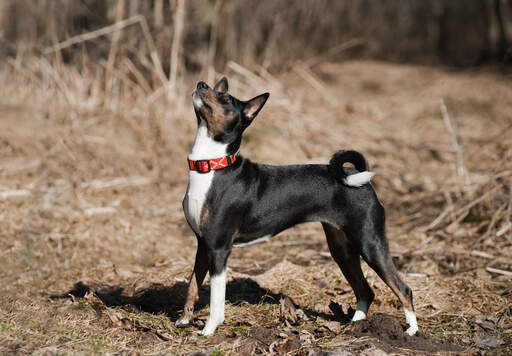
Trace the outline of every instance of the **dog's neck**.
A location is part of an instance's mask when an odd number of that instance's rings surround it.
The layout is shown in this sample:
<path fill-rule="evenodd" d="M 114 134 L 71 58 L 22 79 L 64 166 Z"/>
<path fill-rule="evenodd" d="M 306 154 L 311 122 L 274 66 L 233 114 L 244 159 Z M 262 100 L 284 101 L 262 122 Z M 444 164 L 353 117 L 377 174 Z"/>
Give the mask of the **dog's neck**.
<path fill-rule="evenodd" d="M 222 157 L 228 155 L 227 148 L 228 148 L 228 144 L 221 143 L 208 136 L 207 126 L 205 121 L 201 120 L 197 130 L 195 139 L 192 147 L 189 153 L 188 158 L 191 160 L 205 160 Z"/>

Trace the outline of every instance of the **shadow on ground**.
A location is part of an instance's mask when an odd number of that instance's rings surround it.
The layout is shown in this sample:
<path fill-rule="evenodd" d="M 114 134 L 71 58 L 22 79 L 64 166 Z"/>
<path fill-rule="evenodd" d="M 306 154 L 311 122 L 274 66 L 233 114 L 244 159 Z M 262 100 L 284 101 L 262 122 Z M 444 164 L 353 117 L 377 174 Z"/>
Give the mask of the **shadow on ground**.
<path fill-rule="evenodd" d="M 92 292 L 108 307 L 120 306 L 155 314 L 165 313 L 172 321 L 177 320 L 182 312 L 185 301 L 187 286 L 186 282 L 178 282 L 171 286 L 166 286 L 159 284 L 154 284 L 131 295 L 126 295 L 124 288 L 120 286 L 102 285 L 87 285 L 80 281 L 75 284 L 72 289 L 61 294 L 50 295 L 50 299 L 60 299 L 74 297 L 83 298 L 88 292 Z M 256 304 L 279 304 L 280 300 L 288 297 L 280 293 L 274 293 L 267 289 L 263 288 L 255 281 L 249 278 L 237 278 L 227 283 L 226 290 L 226 300 L 235 305 L 243 303 Z M 205 285 L 200 288 L 198 300 L 195 305 L 195 310 L 199 311 L 209 304 L 209 286 Z M 334 320 L 346 322 L 350 319 L 340 320 L 339 315 L 332 315 L 318 312 L 306 308 L 302 310 L 310 317 L 321 317 L 327 320 Z"/>
<path fill-rule="evenodd" d="M 464 350 L 460 346 L 429 339 L 420 333 L 412 337 L 406 335 L 399 321 L 393 316 L 377 313 L 364 320 L 349 325 L 352 309 L 347 315 L 337 303 L 331 303 L 330 307 L 332 314 L 320 313 L 306 308 L 302 309 L 306 315 L 314 320 L 319 317 L 329 321 L 336 321 L 348 327 L 344 332 L 348 337 L 352 336 L 359 340 L 367 340 L 361 344 L 357 343 L 353 345 L 355 351 L 360 351 L 370 347 L 377 347 L 387 352 L 395 352 L 402 348 L 426 352 L 451 351 L 459 351 Z M 184 305 L 187 286 L 185 282 L 178 282 L 171 286 L 154 284 L 131 295 L 126 295 L 124 288 L 120 286 L 100 285 L 87 285 L 82 282 L 77 282 L 70 291 L 60 294 L 50 295 L 50 299 L 77 298 L 82 298 L 92 291 L 107 307 L 121 307 L 126 308 L 133 312 L 146 312 L 156 314 L 166 314 L 173 322 L 179 317 Z M 229 282 L 226 287 L 226 299 L 233 304 L 248 303 L 253 305 L 262 303 L 271 304 L 279 304 L 281 300 L 288 300 L 293 303 L 287 296 L 281 293 L 276 294 L 262 287 L 255 281 L 249 278 L 238 278 Z M 300 334 L 291 329 L 286 331 L 287 339 L 283 341 L 283 330 L 272 328 L 252 327 L 246 336 L 246 344 L 253 350 L 259 349 L 266 350 L 275 342 L 279 350 L 285 352 L 299 348 L 301 344 Z M 205 285 L 200 289 L 199 298 L 195 306 L 196 310 L 202 310 L 209 302 L 209 286 Z M 328 354 L 318 350 L 314 355 Z"/>

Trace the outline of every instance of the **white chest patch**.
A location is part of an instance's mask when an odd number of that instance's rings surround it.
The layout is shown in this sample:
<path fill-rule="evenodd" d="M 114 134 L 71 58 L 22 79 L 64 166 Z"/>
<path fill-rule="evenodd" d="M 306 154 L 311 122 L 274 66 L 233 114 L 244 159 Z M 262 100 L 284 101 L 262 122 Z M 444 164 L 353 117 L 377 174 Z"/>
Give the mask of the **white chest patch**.
<path fill-rule="evenodd" d="M 203 173 L 199 173 L 195 171 L 189 171 L 189 181 L 184 202 L 184 209 L 186 218 L 192 228 L 197 234 L 201 235 L 200 224 L 201 214 L 206 198 L 211 186 L 215 172 Z M 226 155 L 226 151 L 227 145 L 215 141 L 207 135 L 207 124 L 203 121 L 199 124 L 194 143 L 190 152 L 188 158 L 192 160 L 203 160 L 221 157 Z"/>
<path fill-rule="evenodd" d="M 205 200 L 213 179 L 214 172 L 204 173 L 198 173 L 194 171 L 189 171 L 189 182 L 185 199 L 184 207 L 186 219 L 197 234 L 200 234 L 200 224 L 201 214 Z"/>

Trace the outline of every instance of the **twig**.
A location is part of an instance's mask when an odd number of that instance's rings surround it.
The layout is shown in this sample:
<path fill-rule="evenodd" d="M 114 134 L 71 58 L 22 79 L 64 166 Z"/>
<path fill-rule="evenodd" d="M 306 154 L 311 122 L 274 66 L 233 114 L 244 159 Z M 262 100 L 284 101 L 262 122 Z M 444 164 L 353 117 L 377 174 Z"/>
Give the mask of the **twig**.
<path fill-rule="evenodd" d="M 444 220 L 445 217 L 454 210 L 453 207 L 453 205 L 451 205 L 446 208 L 443 211 L 437 218 L 432 221 L 430 225 L 426 227 L 425 231 L 431 230 Z"/>
<path fill-rule="evenodd" d="M 471 256 L 475 256 L 484 258 L 489 259 L 493 259 L 496 257 L 492 255 L 483 251 L 476 250 L 472 250 L 471 252 Z"/>
<path fill-rule="evenodd" d="M 512 271 L 509 271 L 495 268 L 491 267 L 486 267 L 486 271 L 491 272 L 489 273 L 494 273 L 503 275 L 507 276 L 512 277 Z"/>
<path fill-rule="evenodd" d="M 19 189 L 17 190 L 10 190 L 0 191 L 0 201 L 3 200 L 21 200 L 27 198 L 31 196 L 31 192 L 29 190 L 25 189 Z"/>
<path fill-rule="evenodd" d="M 150 56 L 153 62 L 156 73 L 160 80 L 163 86 L 167 85 L 167 79 L 163 70 L 153 38 L 151 36 L 147 22 L 144 16 L 140 15 L 135 15 L 140 17 L 140 24 L 147 43 L 150 50 Z"/>
<path fill-rule="evenodd" d="M 56 44 L 43 50 L 43 54 L 48 54 L 71 46 L 80 43 L 87 41 L 110 34 L 111 33 L 117 31 L 141 21 L 142 15 L 136 15 L 136 16 L 120 21 L 112 25 L 107 26 L 97 30 L 71 37 L 67 40 Z"/>
<path fill-rule="evenodd" d="M 101 60 L 99 63 L 102 67 L 111 72 L 112 77 L 116 77 L 120 80 L 122 81 L 128 86 L 132 88 L 140 94 L 138 95 L 145 95 L 145 91 L 135 82 L 131 79 L 123 72 L 112 67 L 108 68 L 108 64 L 105 60 Z"/>
<path fill-rule="evenodd" d="M 310 58 L 304 62 L 308 67 L 312 67 L 326 60 L 331 57 L 351 48 L 359 46 L 365 43 L 367 41 L 358 37 L 353 39 L 349 40 L 338 45 L 332 48 L 325 52 L 311 58 Z"/>
<path fill-rule="evenodd" d="M 163 13 L 164 5 L 163 0 L 155 0 L 154 3 L 154 10 L 153 14 L 154 20 L 154 25 L 156 29 L 160 29 L 163 25 L 164 21 Z"/>
<path fill-rule="evenodd" d="M 61 91 L 66 101 L 70 104 L 76 103 L 71 96 L 72 91 L 66 86 L 65 82 L 60 75 L 60 73 L 56 71 L 54 67 L 50 64 L 46 58 L 42 57 L 39 60 L 39 64 L 41 67 L 41 71 L 49 75 L 49 77 L 53 79 L 56 85 Z"/>
<path fill-rule="evenodd" d="M 117 53 L 119 41 L 121 37 L 121 31 L 114 31 L 112 37 L 110 50 L 108 56 L 106 70 L 107 68 L 105 79 L 105 88 L 107 92 L 111 91 L 113 86 L 112 71 Z M 125 0 L 119 0 L 117 4 L 115 17 L 116 23 L 120 22 L 124 16 L 125 8 Z"/>
<path fill-rule="evenodd" d="M 512 228 L 512 223 L 508 222 L 510 223 L 504 225 L 498 232 L 497 230 L 496 236 L 499 237 L 506 233 L 506 232 Z"/>
<path fill-rule="evenodd" d="M 174 22 L 174 28 L 173 39 L 171 49 L 171 58 L 169 78 L 169 86 L 168 97 L 173 99 L 176 95 L 177 79 L 179 69 L 179 65 L 181 61 L 179 55 L 181 51 L 182 43 L 183 32 L 185 19 L 185 7 L 186 5 L 185 0 L 177 0 L 177 7 Z"/>
<path fill-rule="evenodd" d="M 502 187 L 502 185 L 498 185 L 488 191 L 478 198 L 467 204 L 463 207 L 458 210 L 455 214 L 456 217 L 457 215 L 462 214 L 462 216 L 463 217 L 459 216 L 456 221 L 461 220 L 467 214 L 463 214 L 462 213 L 466 212 L 474 206 L 479 203 L 485 199 L 491 194 L 495 192 L 497 190 Z"/>
<path fill-rule="evenodd" d="M 70 157 L 73 161 L 77 161 L 77 159 L 73 152 L 72 151 L 69 147 L 65 142 L 63 138 L 59 135 L 58 138 L 59 138 L 58 141 L 64 148 Z"/>
<path fill-rule="evenodd" d="M 151 88 L 149 84 L 146 80 L 141 72 L 140 72 L 129 58 L 130 57 L 124 57 L 123 59 L 123 63 L 127 68 L 135 77 L 136 78 L 138 83 L 144 90 L 147 93 L 151 92 Z"/>
<path fill-rule="evenodd" d="M 508 204 L 508 202 L 506 202 L 500 206 L 494 214 L 489 224 L 488 225 L 487 230 L 480 240 L 485 240 L 491 233 L 495 225 L 501 217 L 503 211 L 504 211 Z"/>
<path fill-rule="evenodd" d="M 215 78 L 214 77 L 215 73 L 214 66 L 214 61 L 216 53 L 217 41 L 219 12 L 223 1 L 215 0 L 215 2 L 211 24 L 211 28 L 210 35 L 208 51 L 208 74 L 207 78 L 209 83 L 213 82 Z"/>
<path fill-rule="evenodd" d="M 462 148 L 459 143 L 455 132 L 453 129 L 448 111 L 443 98 L 440 103 L 440 108 L 444 122 L 448 132 L 451 136 L 453 149 L 455 150 L 457 158 L 457 171 L 459 178 L 464 178 L 464 185 L 466 186 L 471 183 L 465 167 L 462 152 Z"/>
<path fill-rule="evenodd" d="M 227 65 L 227 67 L 231 69 L 240 75 L 246 77 L 248 83 L 249 82 L 253 88 L 256 83 L 259 86 L 265 86 L 265 80 L 253 72 L 239 64 L 233 61 L 229 61 Z"/>
<path fill-rule="evenodd" d="M 81 184 L 81 188 L 87 188 L 92 190 L 97 191 L 113 188 L 119 189 L 121 188 L 133 186 L 139 186 L 151 184 L 154 180 L 150 177 L 122 177 L 110 179 L 102 180 L 95 180 L 91 182 Z"/>
<path fill-rule="evenodd" d="M 71 46 L 80 43 L 98 38 L 132 25 L 138 23 L 139 23 L 149 48 L 151 57 L 156 73 L 163 85 L 167 85 L 167 80 L 162 68 L 160 60 L 158 56 L 154 42 L 151 36 L 147 22 L 144 16 L 139 14 L 111 25 L 102 28 L 94 31 L 72 37 L 67 40 L 42 50 L 45 55 Z"/>
<path fill-rule="evenodd" d="M 495 192 L 499 188 L 503 186 L 498 185 L 488 191 L 478 198 L 472 201 L 456 211 L 457 212 L 453 212 L 454 210 L 453 205 L 448 206 L 430 225 L 423 229 L 423 231 L 427 231 L 432 229 L 437 226 L 451 213 L 453 213 L 453 216 L 456 217 L 451 224 L 456 224 L 463 220 L 471 208 L 485 199 L 491 194 Z"/>
<path fill-rule="evenodd" d="M 307 82 L 315 89 L 321 93 L 323 98 L 325 98 L 330 105 L 335 106 L 338 104 L 337 98 L 333 96 L 330 91 L 328 91 L 324 85 L 314 75 L 309 69 L 309 68 L 302 64 L 297 64 L 299 65 L 294 66 L 293 70 Z"/>
<path fill-rule="evenodd" d="M 89 208 L 84 210 L 84 214 L 89 217 L 96 216 L 107 216 L 115 214 L 117 212 L 115 208 L 106 206 L 108 207 L 95 207 Z"/>

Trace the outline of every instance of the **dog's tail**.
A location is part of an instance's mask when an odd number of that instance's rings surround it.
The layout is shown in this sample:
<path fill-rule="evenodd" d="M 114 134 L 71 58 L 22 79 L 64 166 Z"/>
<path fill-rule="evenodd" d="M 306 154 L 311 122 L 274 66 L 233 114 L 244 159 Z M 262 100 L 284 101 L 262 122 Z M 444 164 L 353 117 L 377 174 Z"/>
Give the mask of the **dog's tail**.
<path fill-rule="evenodd" d="M 375 173 L 368 171 L 368 163 L 364 156 L 359 152 L 352 150 L 343 150 L 345 151 L 340 151 L 334 154 L 331 159 L 329 165 L 329 170 L 333 176 L 340 180 L 346 185 L 354 187 L 359 187 L 369 182 Z M 343 166 L 344 163 L 352 163 L 359 173 L 347 175 L 347 174 Z"/>

